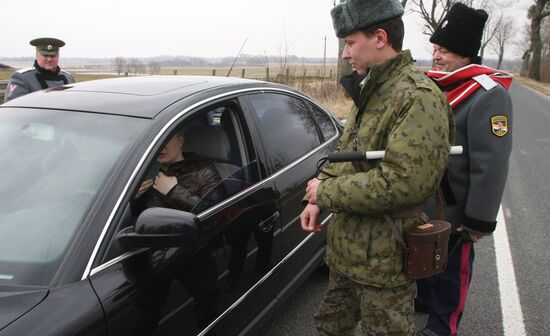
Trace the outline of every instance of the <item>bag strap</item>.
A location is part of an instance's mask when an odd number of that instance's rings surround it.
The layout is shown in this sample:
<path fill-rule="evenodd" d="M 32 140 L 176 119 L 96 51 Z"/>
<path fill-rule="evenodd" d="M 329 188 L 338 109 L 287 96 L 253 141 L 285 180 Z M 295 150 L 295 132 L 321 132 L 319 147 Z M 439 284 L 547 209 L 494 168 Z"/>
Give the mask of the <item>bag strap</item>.
<path fill-rule="evenodd" d="M 394 223 L 392 218 L 389 215 L 385 214 L 384 217 L 386 221 L 389 225 L 391 230 L 394 237 L 405 251 L 408 251 L 408 248 L 406 244 Z"/>
<path fill-rule="evenodd" d="M 402 236 L 399 232 L 393 220 L 389 215 L 385 214 L 384 217 L 390 228 L 394 237 L 405 251 L 408 251 L 409 249 L 406 244 Z M 435 199 L 438 212 L 438 213 L 440 220 L 445 220 L 444 208 L 443 208 L 439 191 L 438 189 L 435 194 Z"/>
<path fill-rule="evenodd" d="M 435 194 L 435 199 L 437 210 L 438 211 L 439 219 L 444 221 L 445 219 L 445 215 L 443 206 L 441 200 L 439 189 L 438 189 Z"/>

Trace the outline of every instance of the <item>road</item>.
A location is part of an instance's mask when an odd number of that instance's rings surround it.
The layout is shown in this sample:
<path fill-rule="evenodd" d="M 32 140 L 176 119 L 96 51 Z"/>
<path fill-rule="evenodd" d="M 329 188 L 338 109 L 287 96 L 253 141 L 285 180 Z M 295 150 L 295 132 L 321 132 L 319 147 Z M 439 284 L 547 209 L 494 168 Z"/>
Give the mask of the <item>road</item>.
<path fill-rule="evenodd" d="M 508 180 L 502 203 L 502 214 L 497 231 L 493 236 L 486 238 L 476 245 L 476 255 L 472 285 L 460 329 L 460 335 L 506 336 L 539 335 L 550 335 L 550 319 L 548 315 L 550 299 L 550 246 L 550 214 L 548 210 L 550 202 L 550 120 L 550 99 L 521 85 L 514 84 L 510 90 L 514 106 L 514 118 L 512 122 L 514 141 Z M 260 335 L 267 336 L 294 335 L 317 335 L 313 324 L 312 315 L 316 310 L 327 284 L 327 275 L 317 271 L 308 280 L 264 328 Z M 423 324 L 422 316 L 417 315 L 417 325 Z"/>

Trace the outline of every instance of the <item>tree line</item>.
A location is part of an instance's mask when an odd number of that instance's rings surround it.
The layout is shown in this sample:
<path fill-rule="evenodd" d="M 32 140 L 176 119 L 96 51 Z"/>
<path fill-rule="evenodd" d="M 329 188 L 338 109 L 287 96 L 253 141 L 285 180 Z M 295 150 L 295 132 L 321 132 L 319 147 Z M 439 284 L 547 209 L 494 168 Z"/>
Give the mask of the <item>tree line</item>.
<path fill-rule="evenodd" d="M 523 52 L 522 58 L 523 62 L 521 75 L 540 81 L 542 74 L 541 68 L 542 60 L 550 61 L 550 23 L 547 18 L 550 14 L 550 0 L 532 0 L 526 15 L 530 22 L 529 27 L 517 27 L 517 23 L 510 11 L 511 7 L 517 1 L 509 0 L 464 0 L 460 1 L 444 0 L 434 0 L 430 1 L 418 0 L 402 0 L 402 5 L 410 11 L 419 14 L 424 23 L 424 33 L 431 36 L 455 2 L 461 2 L 469 6 L 486 10 L 490 15 L 486 25 L 480 50 L 482 60 L 487 48 L 491 48 L 498 57 L 497 68 L 501 68 L 505 52 L 508 46 L 516 46 L 518 50 Z"/>
<path fill-rule="evenodd" d="M 463 0 L 459 1 L 447 0 L 401 0 L 401 3 L 407 12 L 419 15 L 422 20 L 424 28 L 423 33 L 431 36 L 455 2 L 461 2 L 469 6 L 486 10 L 489 14 L 489 18 L 486 24 L 479 55 L 482 59 L 488 48 L 498 56 L 497 68 L 501 68 L 505 53 L 510 46 L 515 46 L 522 54 L 522 68 L 521 75 L 539 81 L 543 78 L 550 83 L 550 23 L 548 19 L 550 15 L 550 0 L 530 0 L 529 10 L 525 14 L 530 21 L 528 26 L 520 28 L 511 11 L 511 7 L 518 1 L 508 0 Z M 351 71 L 347 62 L 340 61 L 338 73 L 347 73 Z M 339 46 L 340 50 L 339 55 L 343 49 L 344 43 L 341 39 Z M 338 0 L 333 0 L 335 6 Z M 542 67 L 543 62 L 546 66 Z"/>
<path fill-rule="evenodd" d="M 159 74 L 162 67 L 176 68 L 181 67 L 228 67 L 236 61 L 235 57 L 204 58 L 200 57 L 180 56 L 161 56 L 145 59 L 117 57 L 111 60 L 111 64 L 118 75 L 127 74 L 125 75 L 149 74 L 154 75 Z M 327 58 L 309 57 L 305 58 L 286 54 L 278 56 L 258 55 L 241 54 L 236 63 L 240 67 L 259 67 L 268 68 L 273 64 L 281 65 L 290 63 L 299 64 L 323 63 L 325 61 L 329 63 L 334 63 L 338 60 L 335 58 Z"/>

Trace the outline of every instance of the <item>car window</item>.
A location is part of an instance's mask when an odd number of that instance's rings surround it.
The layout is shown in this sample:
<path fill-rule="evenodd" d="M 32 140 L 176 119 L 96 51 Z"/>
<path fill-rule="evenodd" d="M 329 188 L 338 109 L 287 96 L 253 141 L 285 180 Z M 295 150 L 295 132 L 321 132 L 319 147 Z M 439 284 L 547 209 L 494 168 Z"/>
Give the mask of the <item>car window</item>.
<path fill-rule="evenodd" d="M 281 94 L 267 93 L 249 95 L 250 101 L 259 119 L 262 137 L 267 144 L 275 169 L 280 169 L 301 156 L 317 147 L 320 143 L 320 138 L 315 123 L 303 101 L 293 97 Z"/>
<path fill-rule="evenodd" d="M 321 132 L 323 136 L 325 141 L 326 141 L 333 137 L 337 132 L 333 121 L 331 117 L 325 112 L 313 104 L 309 103 L 309 105 L 313 113 L 313 115 Z"/>
<path fill-rule="evenodd" d="M 220 202 L 225 200 L 234 195 L 235 195 L 260 181 L 258 162 L 254 160 L 244 167 L 237 170 L 231 174 L 222 178 L 218 184 L 207 194 L 203 197 L 197 205 L 193 208 L 192 212 L 197 214 L 215 205 Z"/>
<path fill-rule="evenodd" d="M 138 216 L 144 209 L 155 206 L 171 208 L 192 212 L 197 214 L 258 182 L 260 178 L 260 168 L 256 159 L 255 151 L 249 140 L 248 132 L 245 132 L 244 122 L 241 118 L 236 104 L 232 102 L 225 102 L 201 109 L 189 116 L 179 124 L 169 137 L 180 134 L 183 140 L 180 148 L 183 155 L 175 161 L 169 162 L 160 162 L 160 170 L 164 175 L 177 177 L 177 185 L 167 194 L 162 194 L 155 185 L 133 201 L 134 216 Z M 155 161 L 161 160 L 160 155 L 168 149 L 165 147 L 158 156 Z M 204 179 L 205 173 L 213 176 Z M 151 162 L 150 167 L 159 166 Z"/>
<path fill-rule="evenodd" d="M 2 109 L 0 116 L 0 199 L 0 274 L 0 283 L 37 285 L 48 283 L 78 227 L 83 220 L 91 203 L 116 163 L 141 132 L 145 124 L 144 120 L 125 117 L 72 112 L 23 109 Z"/>

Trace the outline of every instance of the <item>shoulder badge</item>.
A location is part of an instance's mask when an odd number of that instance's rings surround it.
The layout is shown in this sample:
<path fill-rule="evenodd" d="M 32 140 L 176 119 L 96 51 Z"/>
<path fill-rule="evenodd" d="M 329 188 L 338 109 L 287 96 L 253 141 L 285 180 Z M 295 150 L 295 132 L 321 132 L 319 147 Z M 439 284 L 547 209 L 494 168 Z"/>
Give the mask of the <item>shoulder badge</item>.
<path fill-rule="evenodd" d="M 7 92 L 6 96 L 9 97 L 11 96 L 17 87 L 17 85 L 15 84 L 8 84 L 7 87 L 6 93 Z"/>
<path fill-rule="evenodd" d="M 502 137 L 508 133 L 508 120 L 507 116 L 499 115 L 491 117 L 491 127 L 492 133 L 499 137 Z"/>

